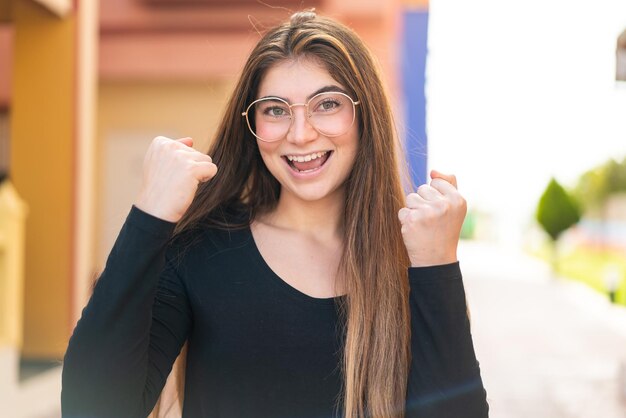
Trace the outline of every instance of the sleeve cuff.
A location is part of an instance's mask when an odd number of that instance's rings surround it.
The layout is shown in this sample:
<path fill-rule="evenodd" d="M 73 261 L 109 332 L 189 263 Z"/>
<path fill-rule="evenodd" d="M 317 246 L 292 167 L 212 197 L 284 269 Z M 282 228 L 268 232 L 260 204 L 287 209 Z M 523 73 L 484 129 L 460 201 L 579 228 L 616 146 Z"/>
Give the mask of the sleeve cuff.
<path fill-rule="evenodd" d="M 176 223 L 170 222 L 151 215 L 143 211 L 134 205 L 133 205 L 127 218 L 128 224 L 133 226 L 158 237 L 168 238 L 173 234 Z"/>
<path fill-rule="evenodd" d="M 460 263 L 457 260 L 456 262 L 442 265 L 419 267 L 410 267 L 408 270 L 409 279 L 410 283 L 419 283 L 436 281 L 461 279 Z"/>

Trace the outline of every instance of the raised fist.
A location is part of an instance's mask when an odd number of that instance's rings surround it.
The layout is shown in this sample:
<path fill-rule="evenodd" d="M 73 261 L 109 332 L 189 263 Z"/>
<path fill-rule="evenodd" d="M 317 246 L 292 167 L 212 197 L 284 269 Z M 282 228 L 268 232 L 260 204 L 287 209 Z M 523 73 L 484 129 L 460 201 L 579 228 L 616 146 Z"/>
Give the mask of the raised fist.
<path fill-rule="evenodd" d="M 416 193 L 409 194 L 406 199 L 406 207 L 399 210 L 398 216 L 402 225 L 401 230 L 406 247 L 413 267 L 439 265 L 452 263 L 457 261 L 457 248 L 461 229 L 467 210 L 466 200 L 458 193 L 455 175 L 445 175 L 432 169 L 430 185 L 424 184 L 419 187 Z"/>
<path fill-rule="evenodd" d="M 160 136 L 154 139 L 149 147 L 144 160 L 142 186 L 135 205 L 143 211 L 166 221 L 178 222 L 190 205 L 195 195 L 199 183 L 210 180 L 217 173 L 217 168 L 209 156 L 193 149 L 193 141 L 190 137 L 175 140 Z"/>

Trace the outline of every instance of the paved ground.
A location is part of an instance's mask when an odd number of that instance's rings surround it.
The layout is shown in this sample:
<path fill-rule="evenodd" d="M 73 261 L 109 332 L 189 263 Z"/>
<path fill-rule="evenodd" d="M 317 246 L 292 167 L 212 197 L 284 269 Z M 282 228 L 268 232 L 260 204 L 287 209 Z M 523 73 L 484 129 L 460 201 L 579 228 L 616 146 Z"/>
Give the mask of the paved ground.
<path fill-rule="evenodd" d="M 486 244 L 462 242 L 459 253 L 471 313 L 474 341 L 491 407 L 490 418 L 626 418 L 626 404 L 621 400 L 620 389 L 626 392 L 626 384 L 618 384 L 620 365 L 626 363 L 626 309 L 610 305 L 603 297 L 581 285 L 551 277 L 545 264 L 513 251 L 502 250 Z"/>

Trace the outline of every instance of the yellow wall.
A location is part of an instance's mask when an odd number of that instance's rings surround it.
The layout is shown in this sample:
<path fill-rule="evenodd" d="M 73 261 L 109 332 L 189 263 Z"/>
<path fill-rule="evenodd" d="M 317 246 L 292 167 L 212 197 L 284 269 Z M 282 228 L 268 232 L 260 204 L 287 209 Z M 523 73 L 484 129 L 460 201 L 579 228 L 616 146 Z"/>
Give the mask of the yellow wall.
<path fill-rule="evenodd" d="M 188 136 L 194 138 L 194 148 L 207 152 L 209 139 L 213 134 L 232 85 L 232 81 L 178 82 L 115 82 L 100 82 L 98 98 L 98 135 L 97 158 L 98 167 L 97 216 L 97 268 L 101 269 L 122 224 L 139 190 L 143 157 L 151 140 L 156 136 L 161 135 L 174 138 Z"/>
<path fill-rule="evenodd" d="M 75 19 L 71 16 L 61 19 L 30 1 L 14 1 L 13 19 L 14 27 L 14 52 L 10 171 L 16 189 L 29 207 L 26 230 L 24 339 L 23 354 L 28 357 L 61 357 L 65 350 L 70 329 L 72 207 L 73 200 L 74 82 L 74 53 Z"/>

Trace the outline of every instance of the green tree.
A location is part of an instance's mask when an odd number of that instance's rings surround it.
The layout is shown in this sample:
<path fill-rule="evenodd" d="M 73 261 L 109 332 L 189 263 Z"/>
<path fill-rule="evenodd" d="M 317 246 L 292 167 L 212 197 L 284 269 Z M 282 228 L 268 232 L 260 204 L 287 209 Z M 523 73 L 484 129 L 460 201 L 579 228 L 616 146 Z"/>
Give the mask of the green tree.
<path fill-rule="evenodd" d="M 536 219 L 551 239 L 553 251 L 553 269 L 556 273 L 558 266 L 557 241 L 563 232 L 580 221 L 580 210 L 578 205 L 570 194 L 552 177 L 539 201 L 536 213 Z"/>
<path fill-rule="evenodd" d="M 607 170 L 606 169 L 607 165 L 605 165 L 589 170 L 580 176 L 578 183 L 574 191 L 577 200 L 581 206 L 581 209 L 586 213 L 593 210 L 600 211 L 604 204 L 608 195 L 608 191 L 606 179 Z"/>
<path fill-rule="evenodd" d="M 587 213 L 591 212 L 603 218 L 604 214 L 603 212 L 606 201 L 612 193 L 626 192 L 626 157 L 620 163 L 612 159 L 603 164 L 585 172 L 580 177 L 574 193 L 584 212 Z"/>
<path fill-rule="evenodd" d="M 626 157 L 622 162 L 618 163 L 618 162 L 612 159 L 607 163 L 607 169 L 606 179 L 607 185 L 606 187 L 609 194 L 617 193 L 626 191 Z"/>

